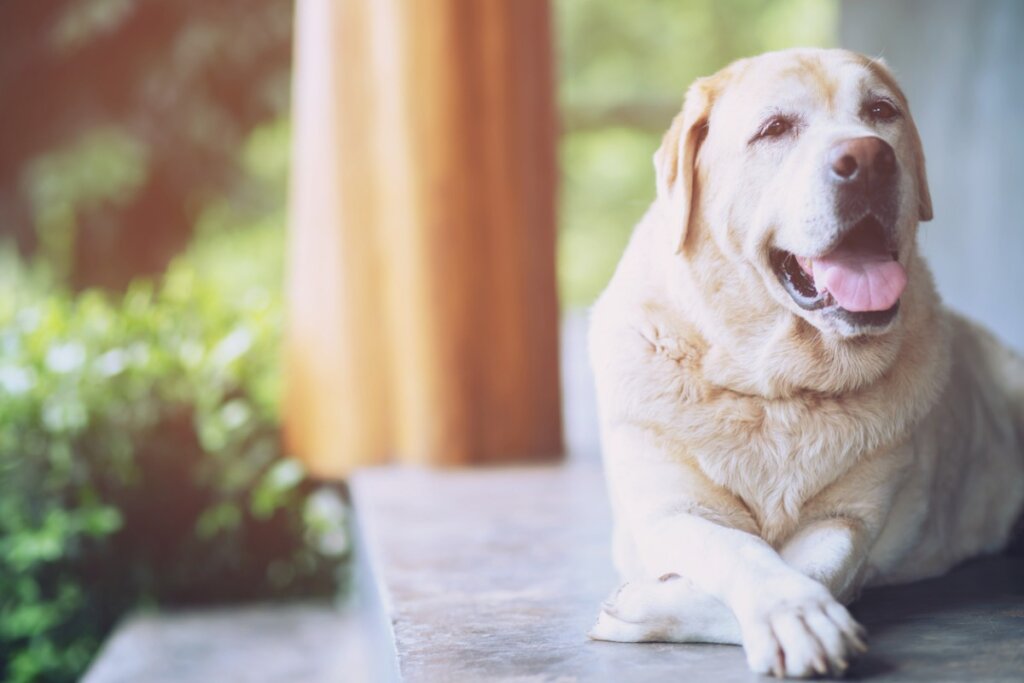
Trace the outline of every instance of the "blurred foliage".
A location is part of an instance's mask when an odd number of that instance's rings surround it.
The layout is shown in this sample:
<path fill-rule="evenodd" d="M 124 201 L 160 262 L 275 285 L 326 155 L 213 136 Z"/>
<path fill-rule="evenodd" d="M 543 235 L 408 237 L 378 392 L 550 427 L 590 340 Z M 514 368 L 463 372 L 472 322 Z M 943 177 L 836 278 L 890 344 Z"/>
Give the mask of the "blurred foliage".
<path fill-rule="evenodd" d="M 79 288 L 97 285 L 121 290 L 135 275 L 159 273 L 185 246 L 200 213 L 208 203 L 228 197 L 259 198 L 259 191 L 250 185 L 241 150 L 254 127 L 279 119 L 287 111 L 291 49 L 292 0 L 4 0 L 0 5 L 0 101 L 4 101 L 4 126 L 0 128 L 0 236 L 14 236 L 23 254 L 37 254 L 61 280 Z"/>
<path fill-rule="evenodd" d="M 0 321 L 0 681 L 67 681 L 79 676 L 115 619 L 126 610 L 144 604 L 176 604 L 329 593 L 336 588 L 336 571 L 348 548 L 345 505 L 336 488 L 312 482 L 298 462 L 281 456 L 278 426 L 281 230 L 259 227 L 241 232 L 217 231 L 172 265 L 159 284 L 138 280 L 118 297 L 92 290 L 75 295 L 59 292 L 44 272 L 23 270 L 8 250 L 0 262 Z M 233 262 L 240 266 L 226 271 L 219 264 Z"/>
<path fill-rule="evenodd" d="M 589 305 L 608 281 L 634 226 L 654 197 L 653 154 L 681 103 L 684 91 L 695 78 L 711 74 L 737 58 L 792 46 L 828 46 L 834 44 L 839 0 L 647 0 L 643 2 L 614 2 L 610 0 L 555 0 L 559 69 L 559 96 L 563 125 L 560 153 L 562 172 L 558 275 L 563 306 Z"/>
<path fill-rule="evenodd" d="M 138 273 L 159 273 L 197 227 L 210 230 L 248 218 L 261 223 L 281 209 L 284 185 L 261 182 L 259 164 L 281 157 L 288 144 L 287 111 L 292 0 L 7 0 L 0 5 L 0 95 L 8 105 L 6 124 L 0 131 L 0 233 L 14 234 L 24 252 L 38 253 L 60 279 L 77 287 L 92 285 L 122 288 Z M 558 40 L 559 97 L 563 123 L 559 279 L 565 306 L 589 304 L 608 279 L 633 226 L 653 197 L 651 157 L 691 81 L 745 55 L 796 45 L 833 44 L 839 0 L 648 0 L 640 4 L 602 0 L 553 0 Z M 262 126 L 264 136 L 254 144 L 251 131 Z"/>
<path fill-rule="evenodd" d="M 299 463 L 282 456 L 278 412 L 283 232 L 290 129 L 286 117 L 292 0 L 11 0 L 0 5 L 0 92 L 9 112 L 0 136 L 0 237 L 12 236 L 31 267 L 0 247 L 0 609 L 0 681 L 76 680 L 119 615 L 141 606 L 333 593 L 348 547 L 345 504 L 336 488 L 311 481 Z"/>

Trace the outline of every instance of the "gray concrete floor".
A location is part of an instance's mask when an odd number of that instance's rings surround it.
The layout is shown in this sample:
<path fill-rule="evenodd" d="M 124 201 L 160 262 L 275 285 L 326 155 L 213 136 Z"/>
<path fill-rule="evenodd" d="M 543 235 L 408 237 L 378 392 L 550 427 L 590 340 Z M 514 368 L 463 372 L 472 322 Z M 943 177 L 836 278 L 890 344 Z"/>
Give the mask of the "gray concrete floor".
<path fill-rule="evenodd" d="M 593 464 L 440 472 L 404 469 L 365 470 L 352 481 L 359 520 L 391 624 L 401 674 L 407 681 L 712 681 L 725 683 L 758 679 L 747 670 L 739 647 L 663 644 L 621 644 L 589 641 L 585 636 L 601 601 L 616 585 L 608 555 L 608 510 L 601 471 Z M 870 591 L 852 610 L 870 631 L 870 652 L 851 667 L 850 679 L 878 681 L 1024 681 L 1024 560 L 1003 557 L 974 562 L 942 579 Z"/>

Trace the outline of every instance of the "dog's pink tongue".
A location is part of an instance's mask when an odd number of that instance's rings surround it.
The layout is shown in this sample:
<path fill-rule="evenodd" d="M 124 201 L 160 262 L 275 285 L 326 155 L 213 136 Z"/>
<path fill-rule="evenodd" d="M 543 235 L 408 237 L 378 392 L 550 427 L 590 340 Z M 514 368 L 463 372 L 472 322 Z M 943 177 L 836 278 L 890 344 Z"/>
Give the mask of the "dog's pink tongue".
<path fill-rule="evenodd" d="M 818 291 L 829 291 L 840 307 L 852 312 L 881 311 L 889 309 L 898 301 L 907 284 L 907 275 L 902 265 L 886 253 L 878 253 L 855 249 L 840 248 L 813 262 L 812 268 L 815 285 Z"/>

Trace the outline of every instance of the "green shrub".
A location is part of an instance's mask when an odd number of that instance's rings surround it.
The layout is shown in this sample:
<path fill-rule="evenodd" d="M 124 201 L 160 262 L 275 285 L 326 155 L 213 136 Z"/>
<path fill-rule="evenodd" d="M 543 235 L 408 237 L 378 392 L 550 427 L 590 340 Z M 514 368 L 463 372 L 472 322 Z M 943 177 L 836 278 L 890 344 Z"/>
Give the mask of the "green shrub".
<path fill-rule="evenodd" d="M 0 259 L 0 677 L 9 681 L 71 681 L 81 674 L 114 621 L 128 609 L 148 604 L 183 604 L 330 592 L 347 545 L 343 502 L 334 488 L 313 482 L 297 462 L 282 457 L 278 426 L 278 363 L 281 310 L 278 281 L 232 289 L 202 270 L 213 262 L 200 256 L 175 263 L 159 284 L 139 282 L 117 297 L 93 291 L 72 295 L 49 288 L 45 279 L 23 271 L 12 258 Z"/>

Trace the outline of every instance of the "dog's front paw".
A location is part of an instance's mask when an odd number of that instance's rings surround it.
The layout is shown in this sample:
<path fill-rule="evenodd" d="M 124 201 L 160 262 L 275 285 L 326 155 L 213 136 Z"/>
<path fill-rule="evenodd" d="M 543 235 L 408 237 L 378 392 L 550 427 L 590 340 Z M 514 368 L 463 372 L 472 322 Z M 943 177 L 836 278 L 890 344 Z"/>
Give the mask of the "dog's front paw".
<path fill-rule="evenodd" d="M 845 607 L 835 600 L 824 587 L 816 583 L 782 591 L 764 590 L 764 598 L 757 600 L 757 605 L 740 619 L 744 648 L 750 668 L 755 672 L 783 677 L 801 678 L 819 675 L 843 675 L 854 655 L 865 652 L 864 629 L 854 620 Z"/>
<path fill-rule="evenodd" d="M 668 574 L 657 580 L 638 580 L 624 584 L 603 603 L 599 618 L 589 634 L 592 639 L 625 642 L 700 642 L 740 644 L 739 628 L 731 610 L 718 600 L 694 588 L 690 582 L 674 574 Z"/>

